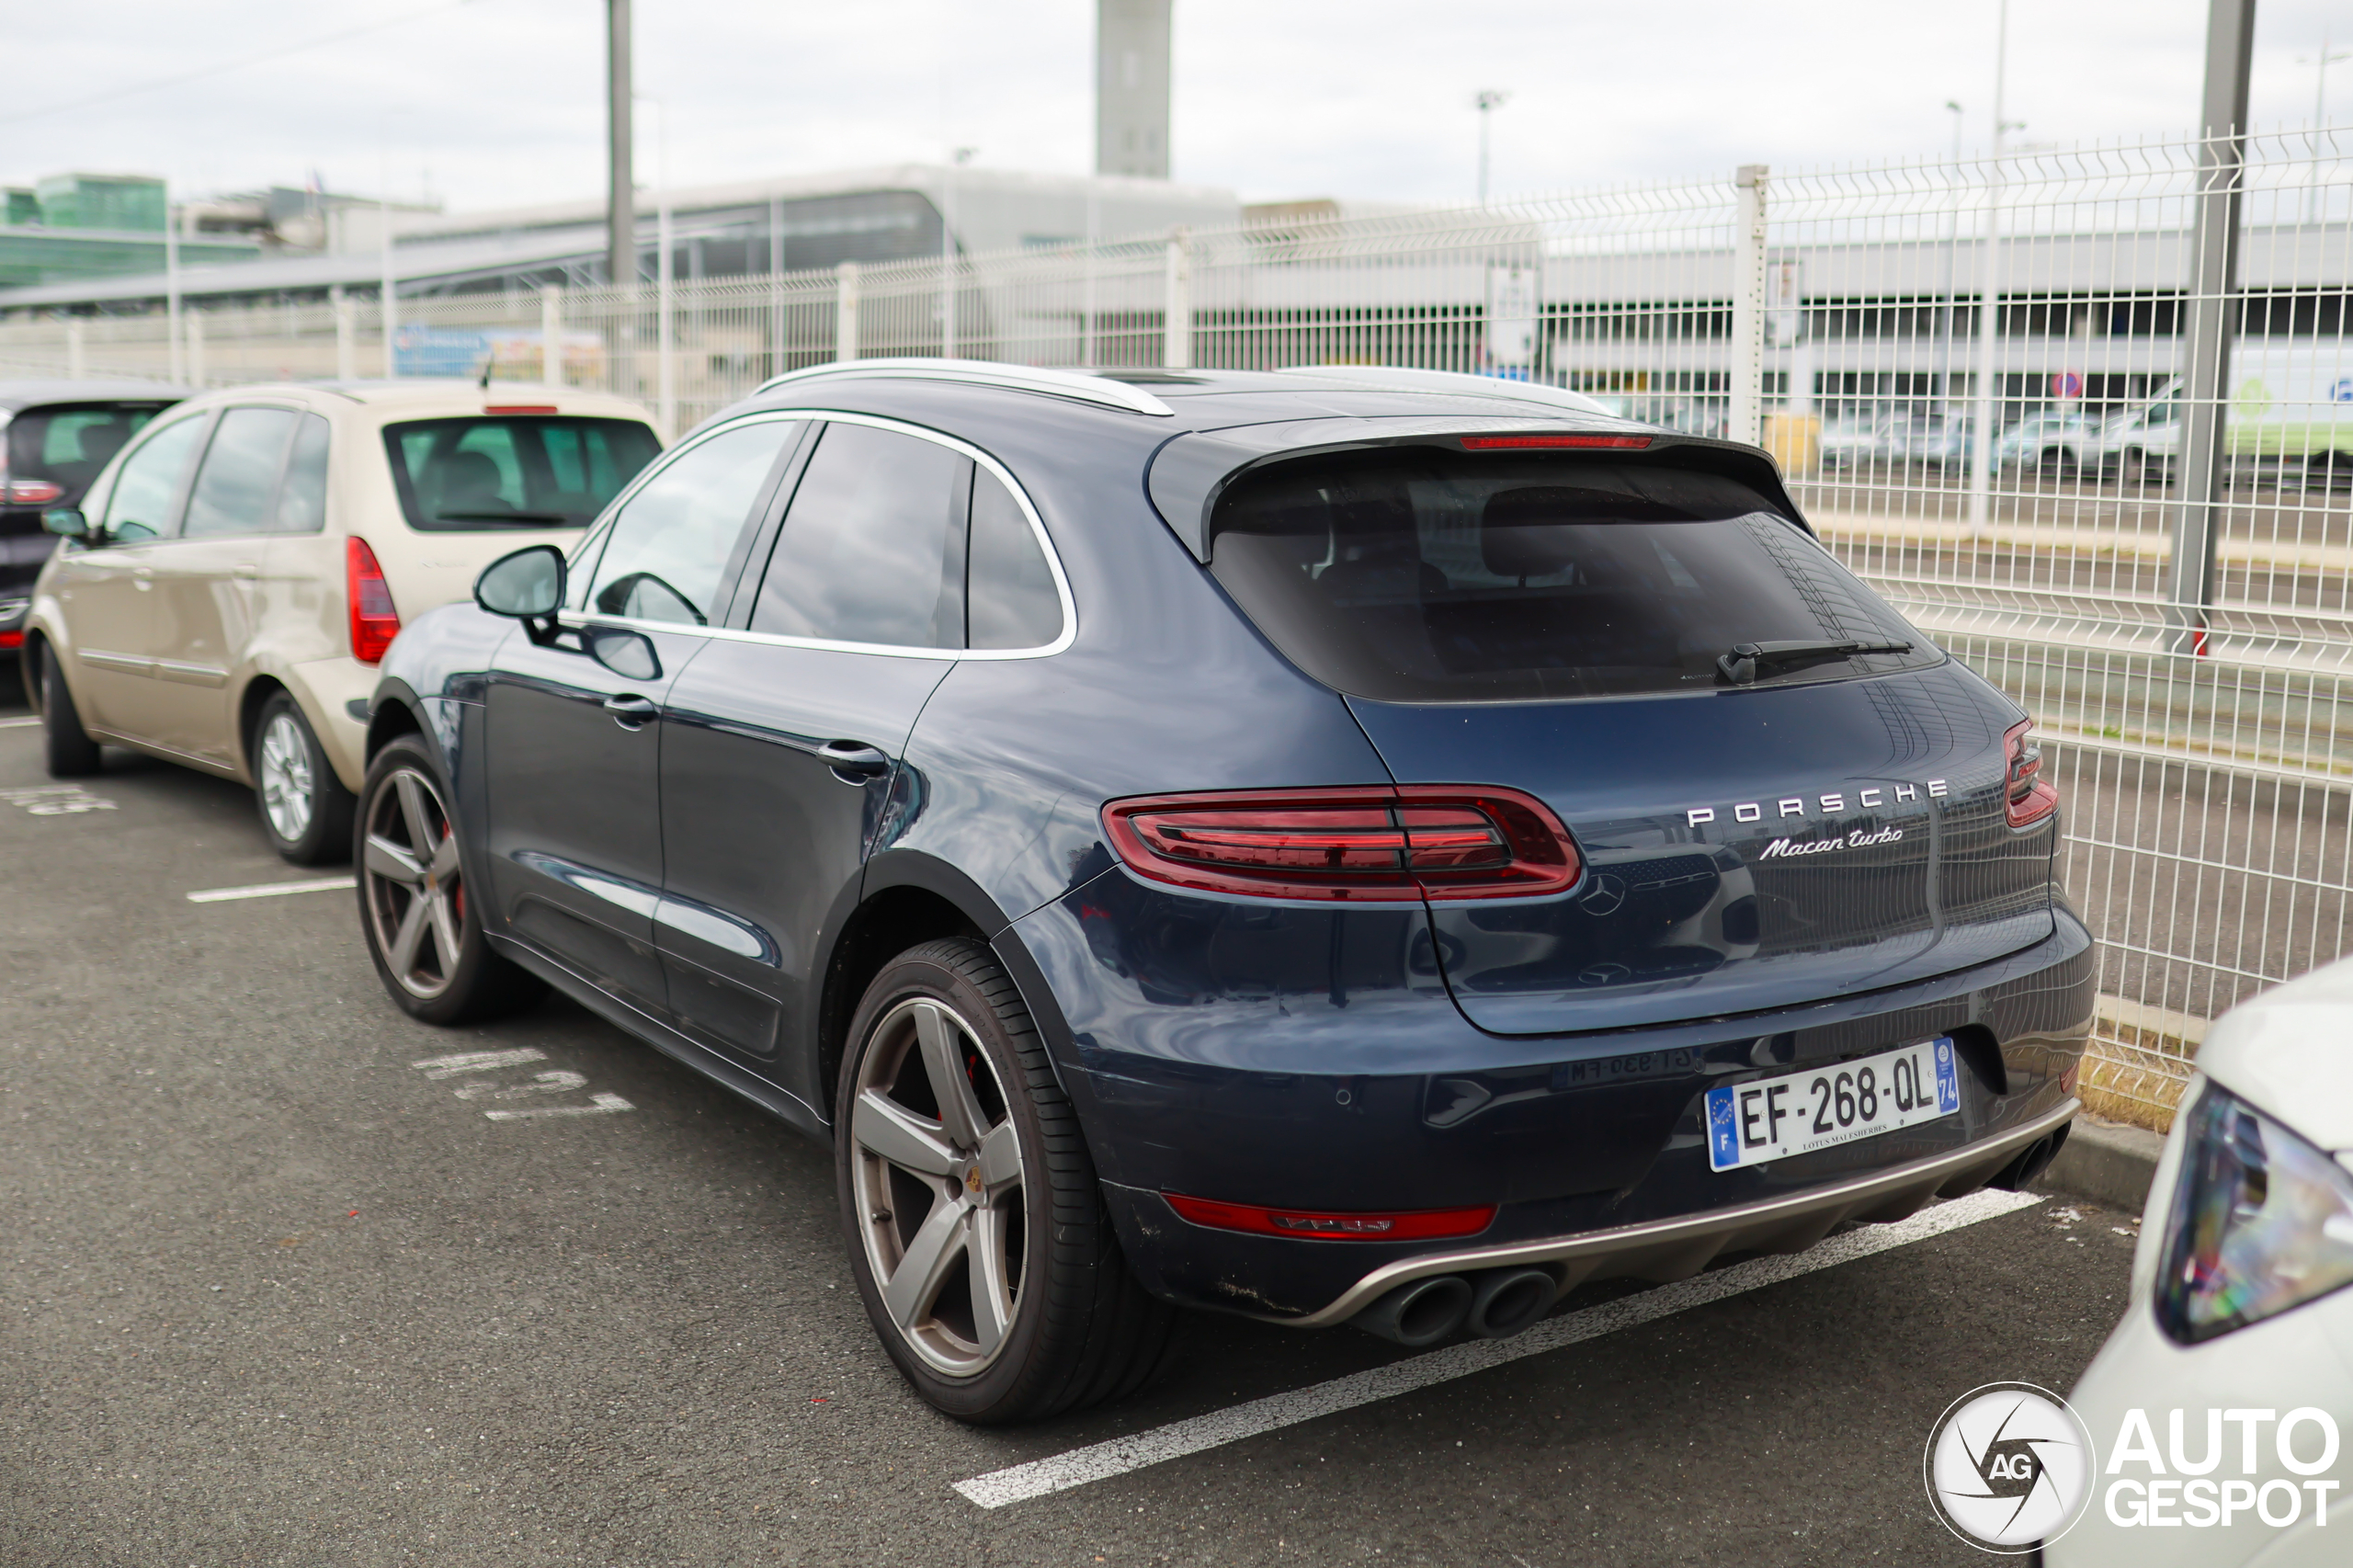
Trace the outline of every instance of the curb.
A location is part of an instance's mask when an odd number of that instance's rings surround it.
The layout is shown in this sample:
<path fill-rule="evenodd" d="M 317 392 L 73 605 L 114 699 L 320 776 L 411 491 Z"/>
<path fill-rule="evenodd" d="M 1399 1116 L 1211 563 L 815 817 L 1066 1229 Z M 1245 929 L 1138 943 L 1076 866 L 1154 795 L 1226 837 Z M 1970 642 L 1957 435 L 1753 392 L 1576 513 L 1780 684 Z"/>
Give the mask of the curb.
<path fill-rule="evenodd" d="M 2061 1153 L 2031 1186 L 2097 1202 L 2106 1207 L 2137 1214 L 2142 1212 L 2165 1142 L 2161 1136 L 2141 1128 L 2094 1119 L 2079 1114 Z"/>

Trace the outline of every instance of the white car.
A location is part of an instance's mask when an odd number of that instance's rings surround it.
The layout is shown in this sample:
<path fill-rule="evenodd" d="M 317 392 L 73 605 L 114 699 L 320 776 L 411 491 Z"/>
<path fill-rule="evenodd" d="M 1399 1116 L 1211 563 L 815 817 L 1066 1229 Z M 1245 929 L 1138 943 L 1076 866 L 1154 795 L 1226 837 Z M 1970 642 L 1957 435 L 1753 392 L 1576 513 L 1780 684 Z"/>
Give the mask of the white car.
<path fill-rule="evenodd" d="M 405 619 L 466 597 L 483 566 L 523 544 L 568 546 L 662 445 L 642 406 L 607 394 L 566 389 L 411 381 L 244 386 L 198 396 L 156 417 L 101 472 L 79 506 L 50 511 L 42 522 L 64 540 L 36 580 L 24 632 L 24 680 L 45 725 L 48 766 L 55 778 L 96 772 L 103 741 L 255 786 L 266 838 L 290 862 L 316 865 L 349 854 L 353 800 L 365 770 L 365 714 L 381 655 Z"/>
<path fill-rule="evenodd" d="M 2353 959 L 2321 968 L 2230 1012 L 2211 1031 L 2156 1171 L 2143 1219 L 2124 1317 L 2069 1398 L 2090 1432 L 2097 1460 L 2090 1505 L 2079 1523 L 2044 1549 L 2052 1568 L 2217 1568 L 2230 1564 L 2311 1568 L 2353 1562 L 2353 1451 L 2339 1441 L 2353 1423 Z"/>

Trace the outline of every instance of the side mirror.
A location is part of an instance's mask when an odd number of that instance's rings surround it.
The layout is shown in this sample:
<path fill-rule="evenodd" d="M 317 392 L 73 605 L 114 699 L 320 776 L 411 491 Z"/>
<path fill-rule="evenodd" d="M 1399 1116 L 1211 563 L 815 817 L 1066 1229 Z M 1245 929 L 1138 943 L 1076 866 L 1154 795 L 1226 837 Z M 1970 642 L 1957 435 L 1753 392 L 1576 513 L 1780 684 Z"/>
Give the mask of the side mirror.
<path fill-rule="evenodd" d="M 46 532 L 66 538 L 87 540 L 92 534 L 85 514 L 76 508 L 62 507 L 49 510 L 42 514 L 41 526 Z"/>
<path fill-rule="evenodd" d="M 473 597 L 480 608 L 495 615 L 529 620 L 552 618 L 563 603 L 566 585 L 566 562 L 563 552 L 552 545 L 541 544 L 523 548 L 499 559 L 482 571 L 474 585 Z"/>

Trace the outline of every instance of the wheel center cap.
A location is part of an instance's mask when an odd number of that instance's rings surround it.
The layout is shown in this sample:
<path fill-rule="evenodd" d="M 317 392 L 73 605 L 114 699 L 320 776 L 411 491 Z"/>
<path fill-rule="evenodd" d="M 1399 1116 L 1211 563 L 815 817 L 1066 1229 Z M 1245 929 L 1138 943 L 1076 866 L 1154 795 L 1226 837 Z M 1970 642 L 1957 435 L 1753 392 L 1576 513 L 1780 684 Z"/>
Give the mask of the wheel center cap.
<path fill-rule="evenodd" d="M 977 1195 L 982 1189 L 982 1176 L 976 1165 L 966 1168 L 964 1178 L 964 1186 L 968 1193 Z"/>

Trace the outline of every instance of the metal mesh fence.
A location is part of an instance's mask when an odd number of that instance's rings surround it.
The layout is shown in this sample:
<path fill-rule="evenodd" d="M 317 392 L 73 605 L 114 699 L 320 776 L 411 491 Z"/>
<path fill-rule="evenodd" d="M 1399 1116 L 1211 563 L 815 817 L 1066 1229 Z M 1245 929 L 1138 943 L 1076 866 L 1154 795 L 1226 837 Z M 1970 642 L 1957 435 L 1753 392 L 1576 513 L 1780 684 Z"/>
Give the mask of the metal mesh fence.
<path fill-rule="evenodd" d="M 183 378 L 210 385 L 356 373 L 546 375 L 552 343 L 561 380 L 642 398 L 678 431 L 783 371 L 842 358 L 936 354 L 1044 365 L 1263 368 L 1346 361 L 1523 376 L 1589 392 L 1631 417 L 1766 443 L 1829 545 L 1911 618 L 2037 713 L 2066 807 L 2066 881 L 2100 939 L 2101 1022 L 2086 1094 L 2097 1107 L 2163 1126 L 2208 1020 L 2254 991 L 2341 953 L 2353 872 L 2353 752 L 2346 745 L 2353 637 L 2353 130 L 2325 129 L 2230 142 L 2162 141 L 2014 152 L 1998 159 L 1923 161 L 1571 193 L 1469 208 L 1345 218 L 1306 210 L 1238 228 L 933 260 L 617 290 L 472 293 L 398 300 L 390 359 L 378 301 L 186 311 L 176 349 L 162 315 L 0 323 L 0 367 Z"/>

